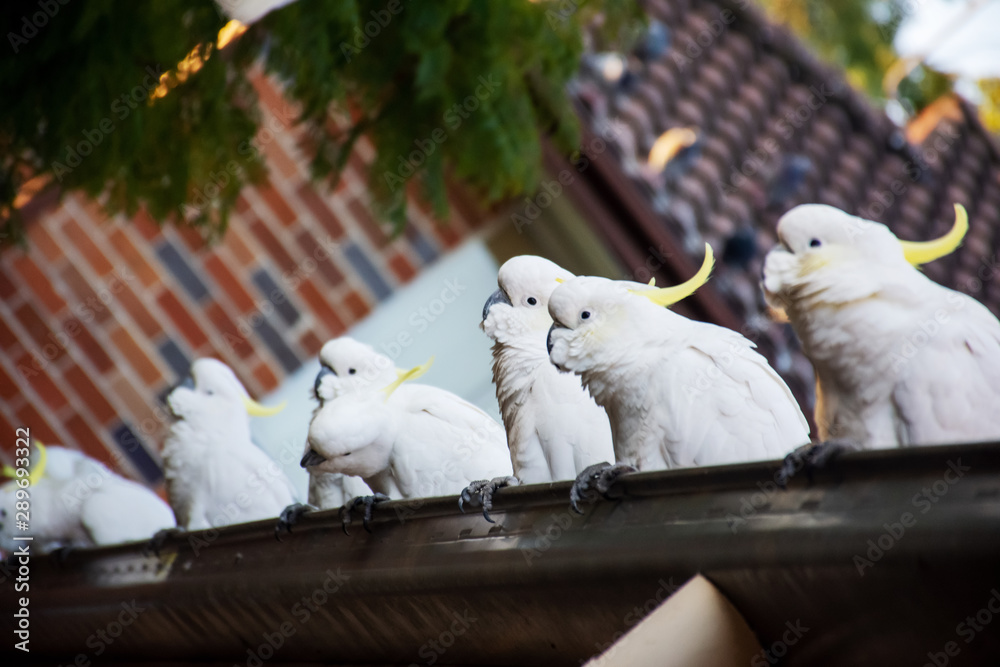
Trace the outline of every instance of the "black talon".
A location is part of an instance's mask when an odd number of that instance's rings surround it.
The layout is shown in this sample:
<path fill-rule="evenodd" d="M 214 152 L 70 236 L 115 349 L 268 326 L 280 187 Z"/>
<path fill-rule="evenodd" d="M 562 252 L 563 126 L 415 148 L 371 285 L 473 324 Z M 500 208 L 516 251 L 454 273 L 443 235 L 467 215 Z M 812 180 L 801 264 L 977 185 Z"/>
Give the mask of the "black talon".
<path fill-rule="evenodd" d="M 795 449 L 783 459 L 781 468 L 775 481 L 783 489 L 787 488 L 788 481 L 801 471 L 805 471 L 809 484 L 813 481 L 814 474 L 825 467 L 843 453 L 862 449 L 861 445 L 855 441 L 835 439 L 813 444 L 804 445 Z"/>
<path fill-rule="evenodd" d="M 372 533 L 369 524 L 372 517 L 374 506 L 378 503 L 386 501 L 391 499 L 387 495 L 380 493 L 375 493 L 374 495 L 368 496 L 359 496 L 352 499 L 345 504 L 340 510 L 340 516 L 345 534 L 350 535 L 348 527 L 352 522 L 351 513 L 358 505 L 364 505 L 365 507 L 363 514 L 363 526 L 366 531 Z"/>
<path fill-rule="evenodd" d="M 510 476 L 492 478 L 492 480 L 477 480 L 470 483 L 460 494 L 458 502 L 460 511 L 464 512 L 464 503 L 468 502 L 473 506 L 481 505 L 484 518 L 490 523 L 495 523 L 488 513 L 492 508 L 493 495 L 501 488 L 520 485 L 520 481 L 516 477 Z"/>
<path fill-rule="evenodd" d="M 157 531 L 143 548 L 143 554 L 146 556 L 154 555 L 158 558 L 160 557 L 162 548 L 167 539 L 181 534 L 183 531 L 178 528 L 167 528 Z"/>
<path fill-rule="evenodd" d="M 310 505 L 301 503 L 294 503 L 284 509 L 280 515 L 275 530 L 275 538 L 281 542 L 281 532 L 286 532 L 291 533 L 293 527 L 303 515 L 316 509 Z"/>
<path fill-rule="evenodd" d="M 586 467 L 576 478 L 570 492 L 570 506 L 577 514 L 584 514 L 578 505 L 581 500 L 592 502 L 597 499 L 594 491 L 607 498 L 609 490 L 622 474 L 637 472 L 637 469 L 630 465 L 618 463 L 612 465 L 607 462 L 603 462 Z"/>

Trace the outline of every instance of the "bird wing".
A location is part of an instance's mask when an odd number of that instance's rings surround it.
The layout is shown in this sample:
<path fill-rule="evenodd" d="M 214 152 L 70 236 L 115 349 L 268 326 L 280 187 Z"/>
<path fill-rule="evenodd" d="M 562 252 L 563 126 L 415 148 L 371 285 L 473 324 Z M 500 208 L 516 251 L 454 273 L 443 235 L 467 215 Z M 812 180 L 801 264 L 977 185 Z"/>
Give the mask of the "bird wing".
<path fill-rule="evenodd" d="M 892 398 L 899 417 L 898 440 L 903 445 L 939 444 L 1000 439 L 1000 421 L 996 418 L 1000 411 L 1000 323 L 985 307 L 970 298 L 965 309 L 951 316 L 951 320 L 942 324 L 940 330 L 923 338 L 914 336 L 912 343 L 926 341 L 911 357 L 893 390 Z"/>
<path fill-rule="evenodd" d="M 160 530 L 175 527 L 175 519 L 171 508 L 150 490 L 134 482 L 119 477 L 106 480 L 82 505 L 80 518 L 82 525 L 96 545 L 105 545 L 147 539 Z"/>
<path fill-rule="evenodd" d="M 389 402 L 394 409 L 399 411 L 401 420 L 391 463 L 393 475 L 402 493 L 408 498 L 458 493 L 471 481 L 511 474 L 512 469 L 503 428 L 485 412 L 450 392 L 425 385 L 404 385 L 394 393 Z"/>
<path fill-rule="evenodd" d="M 665 432 L 664 447 L 672 450 L 667 458 L 680 466 L 720 464 L 780 458 L 796 447 L 810 442 L 808 424 L 786 384 L 755 349 L 753 343 L 734 331 L 700 322 L 686 349 L 672 354 L 663 366 L 663 372 L 676 374 L 673 382 L 666 382 L 672 395 L 666 397 L 670 419 L 663 426 Z"/>

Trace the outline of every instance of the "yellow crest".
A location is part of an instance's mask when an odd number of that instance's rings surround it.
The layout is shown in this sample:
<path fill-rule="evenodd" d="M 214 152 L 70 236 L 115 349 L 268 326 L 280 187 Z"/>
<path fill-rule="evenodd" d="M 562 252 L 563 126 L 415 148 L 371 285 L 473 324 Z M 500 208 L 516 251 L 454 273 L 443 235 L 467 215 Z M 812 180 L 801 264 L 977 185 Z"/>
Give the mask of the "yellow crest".
<path fill-rule="evenodd" d="M 948 233 L 936 240 L 923 242 L 900 241 L 905 259 L 912 265 L 917 267 L 952 253 L 960 246 L 969 227 L 967 213 L 962 204 L 954 204 L 955 212 L 955 221 L 951 229 Z"/>
<path fill-rule="evenodd" d="M 708 281 L 714 265 L 714 256 L 711 246 L 706 242 L 705 247 L 705 257 L 702 265 L 698 272 L 689 280 L 679 285 L 657 289 L 639 290 L 629 290 L 630 293 L 645 297 L 655 304 L 666 307 L 678 302 L 694 293 L 699 288 Z M 650 281 L 650 285 L 654 285 L 654 281 Z"/>

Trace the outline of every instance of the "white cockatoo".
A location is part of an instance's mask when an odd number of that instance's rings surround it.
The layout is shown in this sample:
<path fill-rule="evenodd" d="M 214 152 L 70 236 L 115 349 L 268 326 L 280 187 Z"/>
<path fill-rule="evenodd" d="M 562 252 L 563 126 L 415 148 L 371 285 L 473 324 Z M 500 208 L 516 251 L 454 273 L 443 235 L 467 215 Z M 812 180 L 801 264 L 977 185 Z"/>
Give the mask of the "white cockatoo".
<path fill-rule="evenodd" d="M 882 224 L 855 217 L 831 206 L 811 204 L 795 207 L 780 219 L 777 232 L 780 243 L 766 256 L 763 287 L 770 306 L 790 321 L 815 371 L 817 381 L 815 418 L 821 440 L 847 441 L 864 449 L 995 440 L 1000 436 L 1000 321 L 972 297 L 934 283 L 916 268 L 956 250 L 969 226 L 964 208 L 956 205 L 956 220 L 951 232 L 938 240 L 924 243 L 900 241 Z"/>
<path fill-rule="evenodd" d="M 162 453 L 169 497 L 180 527 L 187 530 L 197 530 L 276 517 L 295 500 L 293 486 L 277 464 L 251 440 L 249 417 L 273 415 L 283 407 L 266 408 L 252 400 L 232 370 L 222 362 L 211 358 L 199 358 L 192 363 L 189 377 L 168 395 L 167 404 L 176 421 L 170 426 Z"/>
<path fill-rule="evenodd" d="M 429 363 L 406 372 L 396 370 L 390 359 L 367 346 L 347 369 L 325 368 L 317 378 L 318 395 L 331 384 L 368 382 L 367 387 L 351 390 L 320 406 L 310 425 L 307 451 L 301 463 L 307 469 L 362 477 L 376 495 L 353 499 L 344 509 L 345 530 L 350 521 L 350 510 L 364 503 L 366 526 L 374 503 L 387 498 L 410 499 L 461 493 L 472 480 L 511 474 L 511 464 L 502 427 L 485 412 L 450 392 L 431 386 L 409 382 L 425 372 Z"/>
<path fill-rule="evenodd" d="M 609 468 L 594 466 L 579 476 L 571 497 L 572 506 L 594 480 L 602 493 L 620 472 L 679 468 L 781 458 L 794 448 L 810 441 L 808 425 L 788 387 L 747 338 L 730 329 L 690 320 L 665 308 L 690 294 L 708 279 L 713 263 L 711 248 L 706 245 L 706 259 L 700 272 L 685 284 L 665 289 L 595 277 L 577 277 L 557 287 L 550 298 L 549 311 L 554 321 L 547 340 L 551 360 L 558 369 L 579 374 L 597 403 L 606 409 L 611 424 L 617 465 Z"/>
<path fill-rule="evenodd" d="M 27 477 L 17 477 L 13 469 L 5 467 L 4 475 L 13 479 L 0 486 L 0 550 L 10 554 L 17 546 L 28 543 L 14 538 L 28 536 L 33 538 L 31 544 L 43 553 L 60 548 L 72 548 L 114 544 L 149 539 L 159 531 L 175 527 L 174 515 L 169 506 L 147 487 L 118 475 L 99 462 L 77 451 L 58 446 L 46 446 L 36 441 Z M 19 484 L 18 479 L 31 481 L 27 489 Z M 21 520 L 27 524 L 27 530 L 21 529 Z"/>
<path fill-rule="evenodd" d="M 614 453 L 607 414 L 591 397 L 578 378 L 558 371 L 550 362 L 546 348 L 546 337 L 552 321 L 548 311 L 549 296 L 559 283 L 572 279 L 574 275 L 545 258 L 525 255 L 509 259 L 498 271 L 498 289 L 485 303 L 481 327 L 493 341 L 493 379 L 506 432 L 515 477 L 522 483 L 542 483 L 573 479 L 588 466 L 613 459 Z"/>

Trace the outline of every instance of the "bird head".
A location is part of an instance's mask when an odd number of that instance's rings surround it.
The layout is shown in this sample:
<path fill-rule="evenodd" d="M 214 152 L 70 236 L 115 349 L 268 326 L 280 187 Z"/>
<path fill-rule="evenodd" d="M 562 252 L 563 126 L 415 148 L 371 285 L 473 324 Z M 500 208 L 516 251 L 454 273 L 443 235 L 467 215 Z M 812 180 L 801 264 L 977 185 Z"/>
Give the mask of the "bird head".
<path fill-rule="evenodd" d="M 959 246 L 969 226 L 965 209 L 956 203 L 956 219 L 951 231 L 937 240 L 926 242 L 900 241 L 885 225 L 848 214 L 832 206 L 816 204 L 796 206 L 779 220 L 777 231 L 780 244 L 769 252 L 765 261 L 763 287 L 768 303 L 780 313 L 799 300 L 808 299 L 833 304 L 840 304 L 867 298 L 881 289 L 891 281 L 896 282 L 916 275 L 917 267 L 951 253 Z"/>
<path fill-rule="evenodd" d="M 549 299 L 552 293 L 560 284 L 573 278 L 573 274 L 544 258 L 530 255 L 522 255 L 510 259 L 501 266 L 498 275 L 498 290 L 491 295 L 484 306 L 482 328 L 493 339 L 501 343 L 507 343 L 527 337 L 536 337 L 540 346 L 552 322 L 548 309 Z"/>
<path fill-rule="evenodd" d="M 314 394 L 322 402 L 331 400 L 345 394 L 373 387 L 381 388 L 393 382 L 397 377 L 394 365 L 390 358 L 378 352 L 372 347 L 347 336 L 329 340 L 321 349 L 319 356 L 321 367 L 314 384 Z"/>
<path fill-rule="evenodd" d="M 706 243 L 706 253 L 701 269 L 689 280 L 679 285 L 663 288 L 626 281 L 616 281 L 595 277 L 577 277 L 557 287 L 550 298 L 549 312 L 553 322 L 548 335 L 547 345 L 552 363 L 561 370 L 583 373 L 603 365 L 614 365 L 621 355 L 630 353 L 640 341 L 649 340 L 649 328 L 656 325 L 659 338 L 670 336 L 670 328 L 663 320 L 679 317 L 668 313 L 666 308 L 689 296 L 708 280 L 714 265 L 714 257 L 711 247 Z"/>
<path fill-rule="evenodd" d="M 309 427 L 308 436 L 309 447 L 301 463 L 302 467 L 333 473 L 338 473 L 366 478 L 374 476 L 388 468 L 395 440 L 396 424 L 392 410 L 375 394 L 363 394 L 351 393 L 323 405 L 314 415 Z"/>
<path fill-rule="evenodd" d="M 270 416 L 281 411 L 285 404 L 269 408 L 258 403 L 251 398 L 233 371 L 221 361 L 210 358 L 199 358 L 192 363 L 189 376 L 168 395 L 167 404 L 172 414 L 178 419 L 203 427 L 213 424 L 248 424 L 247 416 Z"/>

